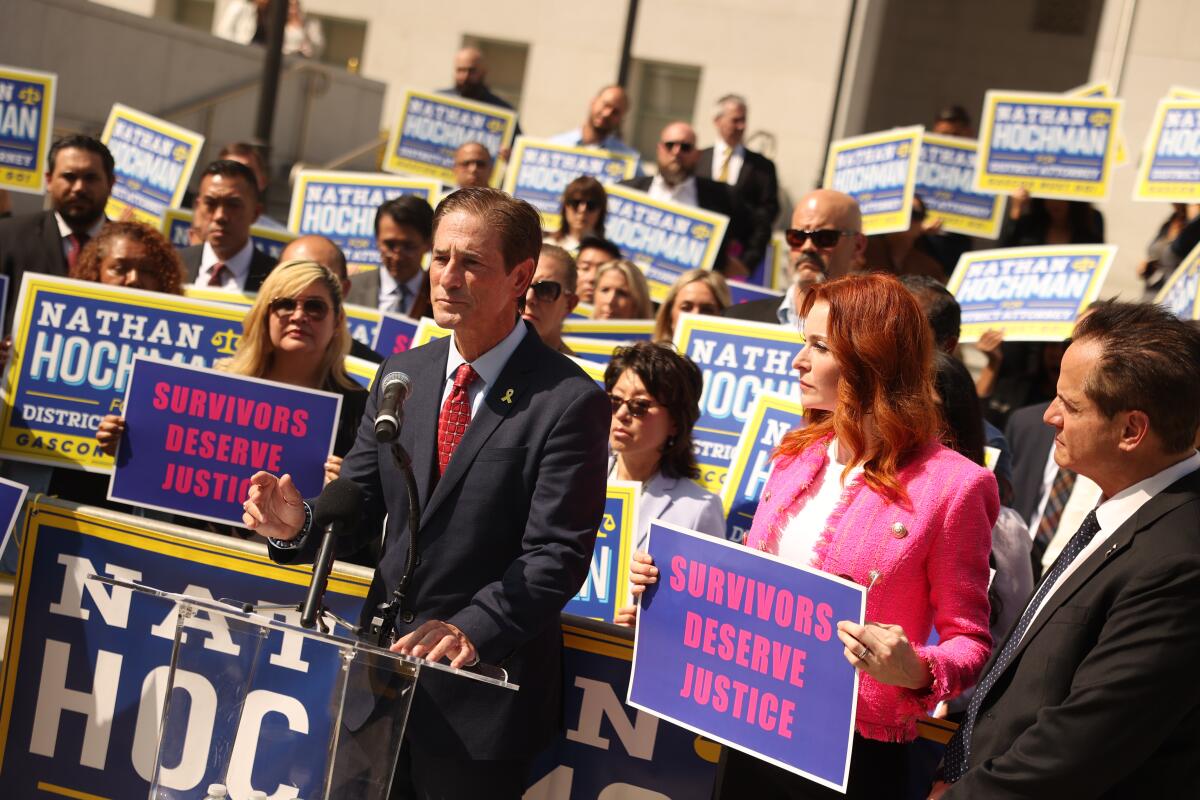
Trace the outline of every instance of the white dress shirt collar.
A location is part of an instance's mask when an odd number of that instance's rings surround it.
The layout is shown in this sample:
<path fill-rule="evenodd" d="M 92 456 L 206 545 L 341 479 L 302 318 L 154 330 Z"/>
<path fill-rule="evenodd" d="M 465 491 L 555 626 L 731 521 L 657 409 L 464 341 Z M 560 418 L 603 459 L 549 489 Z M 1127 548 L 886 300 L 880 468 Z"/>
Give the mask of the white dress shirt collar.
<path fill-rule="evenodd" d="M 499 343 L 470 363 L 479 377 L 468 389 L 473 417 L 478 410 L 479 405 L 489 388 L 494 385 L 506 365 L 526 334 L 526 324 L 518 317 L 514 322 L 512 330 Z M 452 334 L 451 334 L 442 397 L 443 403 L 453 385 L 453 379 L 458 367 L 467 362 L 458 350 Z"/>
<path fill-rule="evenodd" d="M 736 184 L 745 158 L 745 147 L 740 143 L 732 149 L 728 172 L 727 183 L 731 185 Z M 721 165 L 730 149 L 728 144 L 718 137 L 713 147 L 712 171 L 710 177 L 714 180 L 719 180 Z"/>
<path fill-rule="evenodd" d="M 199 287 L 214 288 L 236 291 L 242 291 L 246 283 L 254 250 L 252 239 L 247 239 L 246 243 L 242 249 L 227 261 L 221 261 L 217 256 L 208 242 L 204 242 L 200 266 L 194 285 Z M 209 282 L 212 276 L 212 270 L 215 264 L 223 263 L 228 271 L 220 287 L 210 287 Z"/>
<path fill-rule="evenodd" d="M 74 232 L 64 219 L 59 212 L 55 211 L 54 215 L 60 235 L 60 238 L 65 239 Z M 91 239 L 99 235 L 108 219 L 102 214 L 84 233 Z"/>
<path fill-rule="evenodd" d="M 690 176 L 682 182 L 672 187 L 668 185 L 661 175 L 654 175 L 648 193 L 652 198 L 665 201 L 670 201 L 689 206 L 698 206 L 697 189 L 697 183 L 694 176 Z"/>
<path fill-rule="evenodd" d="M 400 285 L 386 268 L 380 265 L 379 270 L 380 284 L 378 302 L 378 308 L 382 311 L 389 311 L 393 309 L 395 300 L 400 293 L 399 289 Z M 408 289 L 407 301 L 401 309 L 401 313 L 408 314 L 412 307 L 415 300 L 421 289 L 421 285 L 425 274 L 423 270 L 418 269 L 410 279 L 402 284 Z"/>

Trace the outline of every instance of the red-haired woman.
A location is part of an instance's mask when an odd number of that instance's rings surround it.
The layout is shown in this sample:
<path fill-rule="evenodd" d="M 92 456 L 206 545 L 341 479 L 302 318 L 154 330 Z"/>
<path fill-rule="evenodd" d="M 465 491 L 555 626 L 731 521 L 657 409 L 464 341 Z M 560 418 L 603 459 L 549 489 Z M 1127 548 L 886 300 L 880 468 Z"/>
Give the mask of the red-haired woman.
<path fill-rule="evenodd" d="M 916 721 L 938 703 L 972 685 L 989 655 L 988 557 L 999 504 L 996 482 L 988 471 L 939 443 L 942 422 L 933 387 L 932 335 L 916 301 L 895 278 L 876 274 L 843 278 L 808 290 L 801 309 L 805 346 L 795 359 L 808 425 L 783 437 L 745 545 L 867 585 L 866 626 L 847 621 L 837 623 L 846 658 L 861 673 L 848 797 L 900 797 L 905 787 L 908 743 L 916 737 Z M 839 797 L 830 790 L 737 752 L 730 751 L 723 786 L 770 797 Z M 638 584 L 652 583 L 657 570 L 639 553 L 631 578 Z M 934 626 L 941 640 L 934 646 L 925 645 Z"/>

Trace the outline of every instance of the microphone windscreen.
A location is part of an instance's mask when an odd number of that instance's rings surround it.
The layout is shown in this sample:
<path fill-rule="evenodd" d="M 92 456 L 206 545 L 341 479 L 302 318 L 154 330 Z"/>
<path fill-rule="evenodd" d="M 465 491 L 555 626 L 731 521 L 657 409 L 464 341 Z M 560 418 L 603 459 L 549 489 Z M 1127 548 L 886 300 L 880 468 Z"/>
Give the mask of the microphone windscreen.
<path fill-rule="evenodd" d="M 400 371 L 396 371 L 387 374 L 383 379 L 381 386 L 381 390 L 386 392 L 391 384 L 398 383 L 402 385 L 406 394 L 411 393 L 412 384 L 410 377 L 405 373 Z"/>
<path fill-rule="evenodd" d="M 321 528 L 334 520 L 346 520 L 356 516 L 362 503 L 362 490 L 359 484 L 348 478 L 339 477 L 327 484 L 312 505 L 314 527 Z"/>

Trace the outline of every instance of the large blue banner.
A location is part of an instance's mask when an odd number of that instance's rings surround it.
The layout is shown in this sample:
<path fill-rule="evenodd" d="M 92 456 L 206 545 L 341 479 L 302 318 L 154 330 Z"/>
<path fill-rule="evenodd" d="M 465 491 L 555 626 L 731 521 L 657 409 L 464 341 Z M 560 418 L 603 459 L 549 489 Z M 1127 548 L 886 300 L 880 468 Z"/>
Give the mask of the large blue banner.
<path fill-rule="evenodd" d="M 624 257 L 643 265 L 650 286 L 652 301 L 662 302 L 674 281 L 681 273 L 694 268 L 713 269 L 729 220 L 724 215 L 685 205 L 654 200 L 648 194 L 623 186 L 616 185 L 606 188 L 608 200 L 605 227 L 605 236 L 620 248 Z"/>
<path fill-rule="evenodd" d="M 521 136 L 517 138 L 504 180 L 503 189 L 513 196 L 527 201 L 540 212 L 545 230 L 557 230 L 562 222 L 560 213 L 563 191 L 570 182 L 582 176 L 589 176 L 607 185 L 634 177 L 637 171 L 639 159 L 636 155 L 622 154 L 589 147 L 571 147 Z"/>
<path fill-rule="evenodd" d="M 102 416 L 120 411 L 135 356 L 146 355 L 204 367 L 234 354 L 245 310 L 234 306 L 25 272 L 13 325 L 14 342 L 5 384 L 6 403 L 0 411 L 0 452 L 6 458 L 108 473 L 114 462 L 96 449 L 95 434 Z"/>
<path fill-rule="evenodd" d="M 983 192 L 1006 193 L 1025 187 L 1031 195 L 1067 199 L 1102 200 L 1108 196 L 1117 153 L 1117 132 L 1123 101 L 1117 99 L 1000 91 L 987 92 L 981 120 L 979 151 L 974 188 Z"/>
<path fill-rule="evenodd" d="M 628 702 L 634 706 L 844 793 L 848 773 L 857 695 L 858 674 L 845 658 L 836 631 L 836 622 L 864 620 L 866 592 L 863 586 L 804 567 L 792 566 L 771 555 L 655 521 L 651 526 L 649 550 L 660 570 L 660 580 L 643 594 L 640 605 Z"/>
<path fill-rule="evenodd" d="M 968 252 L 962 256 L 947 286 L 957 299 L 962 311 L 960 343 L 976 342 L 989 329 L 1002 329 L 1008 341 L 1060 341 L 1069 337 L 1077 317 L 1098 295 L 1116 250 L 1112 245 L 1045 246 Z"/>
<path fill-rule="evenodd" d="M 376 329 L 374 340 L 369 343 L 372 349 L 381 355 L 386 356 L 406 351 L 412 347 L 419 321 L 404 315 L 391 312 L 383 312 L 381 319 Z"/>
<path fill-rule="evenodd" d="M 379 267 L 382 262 L 376 245 L 374 222 L 379 206 L 387 201 L 403 195 L 418 195 L 434 206 L 441 186 L 435 180 L 367 173 L 303 170 L 297 176 L 293 190 L 288 226 L 289 230 L 298 235 L 318 234 L 331 239 L 343 251 L 351 272 Z"/>
<path fill-rule="evenodd" d="M 342 398 L 334 394 L 139 357 L 135 361 L 124 404 L 125 427 L 109 488 L 109 499 L 220 523 L 242 525 L 242 503 L 248 495 L 250 477 L 259 471 L 290 473 L 303 497 L 315 497 L 324 485 L 324 463 L 332 450 Z"/>
<path fill-rule="evenodd" d="M 308 569 L 276 566 L 265 556 L 35 503 L 22 543 L 20 572 L 5 655 L 0 720 L 0 780 L 5 797 L 146 798 L 155 759 L 161 709 L 156 693 L 165 686 L 178 614 L 173 603 L 85 579 L 93 573 L 207 599 L 233 598 L 246 602 L 301 603 L 306 593 Z M 262 724 L 251 741 L 251 785 L 279 797 L 297 797 L 296 786 L 315 798 L 317 788 L 303 783 L 311 765 L 325 763 L 331 717 L 327 690 L 343 663 L 339 653 L 324 654 L 301 636 L 274 632 L 261 643 L 271 657 L 260 660 L 255 686 L 267 690 L 258 695 Z M 212 669 L 187 675 L 192 697 L 186 750 L 211 766 L 206 772 L 175 771 L 175 796 L 201 798 L 208 783 L 227 781 L 215 769 L 224 754 L 211 752 L 218 710 L 231 702 L 227 692 L 252 652 L 234 636 L 222 616 L 202 613 L 192 619 L 187 637 L 198 637 Z M 335 572 L 324 603 L 339 616 L 355 620 L 369 582 Z M 264 612 L 297 624 L 299 610 Z M 248 789 L 234 795 L 245 799 Z"/>
<path fill-rule="evenodd" d="M 771 455 L 780 444 L 784 435 L 803 424 L 803 408 L 799 401 L 782 395 L 764 392 L 759 394 L 734 451 L 729 473 L 722 489 L 721 498 L 727 522 L 726 538 L 735 542 L 741 542 L 750 528 L 762 490 L 772 471 Z"/>
<path fill-rule="evenodd" d="M 7 189 L 26 193 L 41 194 L 44 190 L 44 171 L 52 135 L 57 75 L 0 65 L 0 190 Z"/>
<path fill-rule="evenodd" d="M 637 524 L 637 502 L 641 488 L 640 483 L 612 480 L 608 482 L 605 510 L 599 529 L 588 575 L 578 592 L 567 604 L 563 611 L 579 616 L 610 622 L 614 620 L 616 610 L 628 602 L 628 567 Z"/>
<path fill-rule="evenodd" d="M 204 136 L 120 104 L 114 104 L 101 138 L 111 151 L 115 162 L 115 181 L 106 211 L 109 218 L 118 219 L 128 211 L 139 221 L 158 227 L 167 209 L 180 206 L 204 142 Z"/>
<path fill-rule="evenodd" d="M 700 367 L 704 381 L 699 418 L 693 430 L 694 447 L 701 470 L 700 483 L 715 494 L 721 495 L 735 447 L 760 392 L 774 392 L 799 400 L 800 389 L 791 366 L 801 347 L 799 332 L 784 326 L 698 315 L 685 314 L 680 316 L 675 329 L 674 345 Z"/>

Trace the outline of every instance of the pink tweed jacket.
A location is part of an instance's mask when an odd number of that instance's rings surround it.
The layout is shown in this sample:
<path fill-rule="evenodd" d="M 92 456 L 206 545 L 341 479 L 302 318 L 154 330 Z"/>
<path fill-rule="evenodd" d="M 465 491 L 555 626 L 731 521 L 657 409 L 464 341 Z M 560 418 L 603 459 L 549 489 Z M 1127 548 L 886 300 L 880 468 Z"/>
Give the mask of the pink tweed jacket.
<path fill-rule="evenodd" d="M 856 730 L 866 738 L 895 742 L 910 741 L 916 737 L 916 720 L 939 701 L 956 695 L 975 682 L 990 653 L 988 586 L 991 531 L 999 512 L 998 489 L 992 473 L 937 443 L 930 443 L 899 470 L 898 479 L 909 495 L 912 508 L 903 508 L 871 490 L 859 476 L 845 488 L 818 541 L 810 566 L 869 586 L 873 571 L 879 574 L 866 600 L 866 620 L 900 625 L 918 653 L 929 665 L 934 682 L 923 692 L 881 684 L 865 673 L 860 674 Z M 781 535 L 798 504 L 829 462 L 827 440 L 811 445 L 797 456 L 779 458 L 765 486 L 745 545 L 777 554 Z M 925 645 L 935 625 L 941 640 L 934 646 Z"/>

